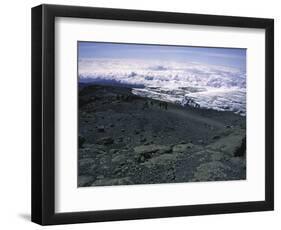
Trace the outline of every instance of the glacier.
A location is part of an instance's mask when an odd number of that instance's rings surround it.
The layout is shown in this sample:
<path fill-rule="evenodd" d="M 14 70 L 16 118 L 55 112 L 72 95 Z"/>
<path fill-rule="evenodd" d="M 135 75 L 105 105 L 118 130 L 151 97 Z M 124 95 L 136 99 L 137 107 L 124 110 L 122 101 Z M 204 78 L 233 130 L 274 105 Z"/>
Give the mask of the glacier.
<path fill-rule="evenodd" d="M 184 106 L 188 105 L 193 106 L 198 105 L 202 108 L 212 109 L 220 111 L 232 111 L 242 116 L 246 116 L 246 72 L 237 68 L 225 66 L 214 65 L 196 62 L 170 61 L 159 61 L 151 59 L 128 59 L 122 58 L 118 59 L 106 58 L 79 58 L 78 67 L 79 82 L 114 82 L 114 84 L 122 84 L 131 86 L 133 94 L 154 99 L 180 104 Z"/>

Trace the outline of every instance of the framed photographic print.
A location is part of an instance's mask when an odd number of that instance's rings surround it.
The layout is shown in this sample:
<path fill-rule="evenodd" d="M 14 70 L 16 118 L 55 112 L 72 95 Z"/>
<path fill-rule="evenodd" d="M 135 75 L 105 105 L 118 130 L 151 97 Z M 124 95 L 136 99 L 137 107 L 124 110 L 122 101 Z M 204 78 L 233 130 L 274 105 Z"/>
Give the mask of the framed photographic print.
<path fill-rule="evenodd" d="M 69 6 L 42 5 L 32 8 L 32 221 L 44 225 L 121 220 L 259 211 L 274 210 L 274 165 L 273 161 L 274 143 L 274 26 L 273 19 L 222 16 Z"/>

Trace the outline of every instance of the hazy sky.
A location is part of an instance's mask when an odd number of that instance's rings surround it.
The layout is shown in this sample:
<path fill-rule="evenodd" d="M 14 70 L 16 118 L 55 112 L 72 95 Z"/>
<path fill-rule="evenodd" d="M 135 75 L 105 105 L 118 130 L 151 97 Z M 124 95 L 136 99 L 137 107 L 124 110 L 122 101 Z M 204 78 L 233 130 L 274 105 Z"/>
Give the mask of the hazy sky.
<path fill-rule="evenodd" d="M 99 58 L 120 59 L 124 58 L 129 59 L 140 59 L 144 60 L 149 59 L 154 59 L 159 61 L 163 60 L 168 61 L 179 61 L 198 62 L 207 64 L 220 65 L 230 67 L 234 67 L 239 69 L 244 72 L 246 72 L 246 49 L 234 48 L 214 48 L 200 47 L 178 46 L 152 45 L 131 44 L 113 43 L 91 42 L 78 42 L 78 51 L 79 58 Z"/>

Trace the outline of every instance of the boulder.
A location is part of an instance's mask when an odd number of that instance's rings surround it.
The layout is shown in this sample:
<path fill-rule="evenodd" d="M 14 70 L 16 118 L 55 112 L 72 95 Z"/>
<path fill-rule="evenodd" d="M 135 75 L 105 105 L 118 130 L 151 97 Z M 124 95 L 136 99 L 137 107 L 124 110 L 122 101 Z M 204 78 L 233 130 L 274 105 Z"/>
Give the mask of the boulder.
<path fill-rule="evenodd" d="M 136 154 L 136 157 L 137 161 L 142 162 L 143 162 L 153 157 L 163 154 L 167 153 L 171 153 L 172 151 L 171 147 L 169 146 L 161 145 L 151 144 L 149 145 L 143 145 L 135 147 L 134 150 Z"/>
<path fill-rule="evenodd" d="M 223 152 L 229 156 L 243 156 L 245 155 L 246 147 L 245 130 L 240 130 L 230 134 L 224 137 L 222 137 L 215 142 L 205 147 L 208 149 L 219 151 Z"/>
<path fill-rule="evenodd" d="M 166 166 L 170 164 L 174 164 L 176 160 L 177 161 L 180 155 L 179 153 L 177 154 L 163 154 L 152 158 L 142 163 L 142 165 L 146 166 L 148 168 L 152 168 L 156 166 Z"/>
<path fill-rule="evenodd" d="M 104 137 L 99 139 L 98 138 L 97 143 L 100 144 L 105 145 L 109 145 L 114 143 L 114 140 L 110 137 Z"/>
<path fill-rule="evenodd" d="M 159 145 L 158 147 L 158 151 L 156 151 L 160 154 L 171 153 L 172 152 L 172 148 L 169 146 L 163 145 Z"/>
<path fill-rule="evenodd" d="M 183 152 L 190 151 L 190 149 L 191 149 L 195 146 L 191 143 L 187 143 L 189 144 L 182 144 L 174 145 L 173 148 L 173 152 Z"/>
<path fill-rule="evenodd" d="M 225 158 L 225 154 L 223 152 L 219 152 L 207 150 L 208 151 L 211 153 L 211 157 L 212 161 L 218 161 L 226 159 Z"/>
<path fill-rule="evenodd" d="M 116 149 L 110 149 L 109 152 L 110 154 L 114 154 L 118 152 L 118 150 Z"/>
<path fill-rule="evenodd" d="M 171 152 L 171 150 L 172 150 L 170 146 L 160 145 L 152 144 L 150 145 L 141 145 L 134 148 L 135 153 L 139 154 L 154 153 L 158 152 L 160 154 Z"/>
<path fill-rule="evenodd" d="M 118 155 L 112 158 L 112 163 L 116 163 L 125 162 L 127 158 L 126 157 L 125 155 L 121 154 L 119 155 Z"/>

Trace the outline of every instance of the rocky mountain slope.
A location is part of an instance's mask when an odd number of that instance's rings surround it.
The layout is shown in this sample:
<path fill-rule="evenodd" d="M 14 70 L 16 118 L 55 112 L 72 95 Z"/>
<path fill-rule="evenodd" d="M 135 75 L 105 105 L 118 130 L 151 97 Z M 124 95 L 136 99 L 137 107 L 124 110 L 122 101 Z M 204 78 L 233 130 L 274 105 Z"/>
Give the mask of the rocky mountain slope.
<path fill-rule="evenodd" d="M 79 88 L 79 117 L 78 186 L 96 186 L 165 183 L 184 182 L 238 180 L 246 178 L 246 151 L 245 147 L 246 125 L 246 118 L 230 112 L 221 112 L 209 109 L 195 108 L 188 106 L 184 107 L 174 104 L 133 95 L 130 88 L 106 86 L 88 85 Z"/>

